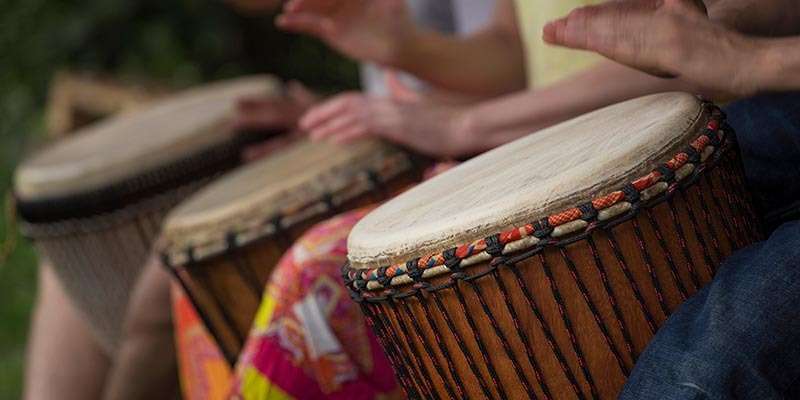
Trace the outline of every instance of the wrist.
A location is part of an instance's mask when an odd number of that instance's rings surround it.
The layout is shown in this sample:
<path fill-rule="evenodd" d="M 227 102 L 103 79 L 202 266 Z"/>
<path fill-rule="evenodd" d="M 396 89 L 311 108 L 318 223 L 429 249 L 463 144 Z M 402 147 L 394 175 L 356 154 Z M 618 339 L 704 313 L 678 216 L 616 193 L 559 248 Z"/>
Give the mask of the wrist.
<path fill-rule="evenodd" d="M 752 57 L 754 65 L 752 69 L 752 76 L 757 92 L 793 90 L 800 89 L 800 78 L 798 74 L 800 70 L 800 58 L 797 53 L 798 44 L 796 39 L 788 38 L 773 39 L 761 38 L 754 38 L 753 41 L 756 49 Z"/>
<path fill-rule="evenodd" d="M 477 152 L 482 151 L 484 146 L 481 142 L 481 136 L 478 120 L 475 116 L 470 107 L 457 110 L 449 121 L 449 127 L 450 135 L 448 135 L 451 142 L 456 144 L 459 149 L 458 155 L 465 155 Z"/>
<path fill-rule="evenodd" d="M 390 44 L 386 61 L 386 65 L 400 70 L 412 72 L 416 70 L 416 65 L 424 59 L 425 50 L 432 34 L 431 32 L 421 29 L 413 24 L 411 24 L 396 36 L 395 40 Z"/>

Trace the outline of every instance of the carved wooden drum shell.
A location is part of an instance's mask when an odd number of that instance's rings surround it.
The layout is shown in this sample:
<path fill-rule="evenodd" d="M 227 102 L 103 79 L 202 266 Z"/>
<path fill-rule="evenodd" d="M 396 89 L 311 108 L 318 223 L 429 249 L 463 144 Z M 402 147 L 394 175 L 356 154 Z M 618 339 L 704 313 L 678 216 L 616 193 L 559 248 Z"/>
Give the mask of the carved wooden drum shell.
<path fill-rule="evenodd" d="M 376 210 L 358 224 L 349 238 L 350 264 L 343 269 L 348 285 L 372 324 L 410 398 L 551 398 L 555 399 L 616 398 L 636 360 L 660 326 L 682 302 L 710 281 L 722 261 L 734 251 L 761 238 L 731 131 L 718 109 L 684 94 L 664 94 L 636 100 L 596 112 L 571 123 L 532 135 L 545 134 L 543 139 L 527 138 L 530 148 L 512 143 L 509 147 L 450 171 Z M 448 175 L 459 181 L 511 151 L 560 151 L 559 147 L 537 148 L 536 140 L 547 141 L 548 135 L 580 134 L 585 126 L 596 126 L 594 134 L 651 129 L 653 143 L 677 137 L 674 144 L 617 164 L 646 164 L 614 182 L 593 185 L 553 207 L 509 206 L 504 215 L 520 212 L 523 219 L 479 226 L 480 216 L 467 215 L 461 222 L 448 223 L 442 221 L 434 228 L 402 222 L 429 213 L 428 209 L 412 211 L 415 196 L 434 185 L 447 186 Z M 498 177 L 494 195 L 515 198 L 515 179 Z M 391 240 L 416 229 L 418 238 L 439 233 L 442 243 L 410 237 L 408 245 Z M 437 210 L 443 214 L 456 213 L 459 202 L 468 209 L 482 202 L 462 196 L 450 210 Z M 614 121 L 619 113 L 653 119 L 645 122 Z M 528 198 L 535 203 L 544 199 L 532 188 Z M 666 115 L 652 110 L 670 106 Z M 602 182 L 602 170 L 590 174 Z M 500 222 L 502 215 L 495 213 L 488 218 Z M 526 183 L 536 186 L 537 177 Z"/>

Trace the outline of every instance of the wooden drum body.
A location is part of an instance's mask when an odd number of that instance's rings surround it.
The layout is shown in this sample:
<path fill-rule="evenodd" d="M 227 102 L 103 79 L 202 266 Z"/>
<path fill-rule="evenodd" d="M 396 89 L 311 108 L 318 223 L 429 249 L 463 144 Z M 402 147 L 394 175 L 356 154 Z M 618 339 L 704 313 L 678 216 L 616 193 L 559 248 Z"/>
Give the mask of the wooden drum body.
<path fill-rule="evenodd" d="M 551 398 L 555 399 L 616 398 L 635 362 L 656 331 L 682 302 L 711 280 L 720 263 L 734 251 L 760 238 L 731 131 L 717 109 L 686 94 L 662 94 L 622 103 L 532 135 L 474 159 L 402 195 L 365 217 L 348 238 L 350 264 L 344 268 L 346 282 L 371 322 L 411 398 Z M 475 182 L 463 190 L 445 194 L 460 182 Z M 494 172 L 497 180 L 483 180 Z M 436 208 L 449 201 L 454 205 Z"/>
<path fill-rule="evenodd" d="M 234 362 L 244 344 L 272 269 L 291 244 L 312 225 L 336 213 L 377 202 L 419 180 L 419 171 L 411 157 L 395 148 L 375 141 L 363 141 L 345 146 L 338 146 L 301 140 L 276 153 L 219 179 L 176 208 L 168 217 L 164 225 L 163 241 L 159 246 L 163 262 L 176 276 L 228 361 Z"/>
<path fill-rule="evenodd" d="M 84 128 L 36 154 L 18 167 L 15 178 L 15 195 L 23 232 L 34 240 L 42 256 L 50 260 L 65 290 L 87 318 L 101 346 L 111 354 L 119 339 L 129 293 L 142 267 L 150 256 L 152 244 L 159 233 L 161 222 L 167 211 L 213 176 L 238 164 L 240 151 L 253 137 L 233 135 L 225 129 L 237 100 L 244 96 L 269 95 L 277 92 L 277 82 L 268 77 L 249 77 L 210 85 L 178 94 L 136 112 L 124 113 Z"/>

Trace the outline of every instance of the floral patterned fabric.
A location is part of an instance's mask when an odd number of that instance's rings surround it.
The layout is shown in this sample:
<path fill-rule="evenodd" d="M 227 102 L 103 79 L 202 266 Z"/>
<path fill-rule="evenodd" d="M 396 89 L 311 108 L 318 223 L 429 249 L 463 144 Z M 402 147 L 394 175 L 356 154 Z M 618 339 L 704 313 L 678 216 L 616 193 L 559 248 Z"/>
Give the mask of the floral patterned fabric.
<path fill-rule="evenodd" d="M 175 330 L 175 336 L 179 367 L 179 376 L 183 398 L 189 400 L 216 400 L 225 399 L 229 393 L 232 376 L 232 371 L 213 339 L 204 326 L 202 321 L 190 301 L 178 284 L 173 284 L 172 290 L 173 308 L 173 318 Z"/>
<path fill-rule="evenodd" d="M 298 240 L 279 262 L 267 287 L 250 336 L 237 365 L 233 398 L 248 400 L 321 399 L 377 399 L 402 398 L 402 393 L 395 381 L 392 369 L 361 313 L 359 306 L 351 300 L 343 284 L 340 270 L 346 259 L 346 238 L 354 224 L 367 213 L 369 207 L 338 216 L 312 228 Z"/>

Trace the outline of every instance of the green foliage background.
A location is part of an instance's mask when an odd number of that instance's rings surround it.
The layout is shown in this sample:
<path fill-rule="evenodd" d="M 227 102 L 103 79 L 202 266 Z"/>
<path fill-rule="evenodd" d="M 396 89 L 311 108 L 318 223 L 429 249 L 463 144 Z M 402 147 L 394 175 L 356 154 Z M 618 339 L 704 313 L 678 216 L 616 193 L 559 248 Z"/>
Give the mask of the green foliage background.
<path fill-rule="evenodd" d="M 100 72 L 122 79 L 126 77 L 156 81 L 178 88 L 210 80 L 257 72 L 271 73 L 285 79 L 297 79 L 321 91 L 335 91 L 357 86 L 357 70 L 353 64 L 332 53 L 321 44 L 311 39 L 279 32 L 271 25 L 271 16 L 251 17 L 239 15 L 219 0 L 137 0 L 2 0 L 0 16 L 0 193 L 8 193 L 14 166 L 33 143 L 41 141 L 44 128 L 43 113 L 48 85 L 55 70 L 62 68 Z M 0 265 L 0 399 L 15 399 L 20 396 L 25 345 L 29 316 L 35 294 L 36 257 L 29 243 L 18 237 L 19 244 L 6 262 Z M 6 215 L 0 215 L 0 241 L 18 232 L 7 229 Z"/>

